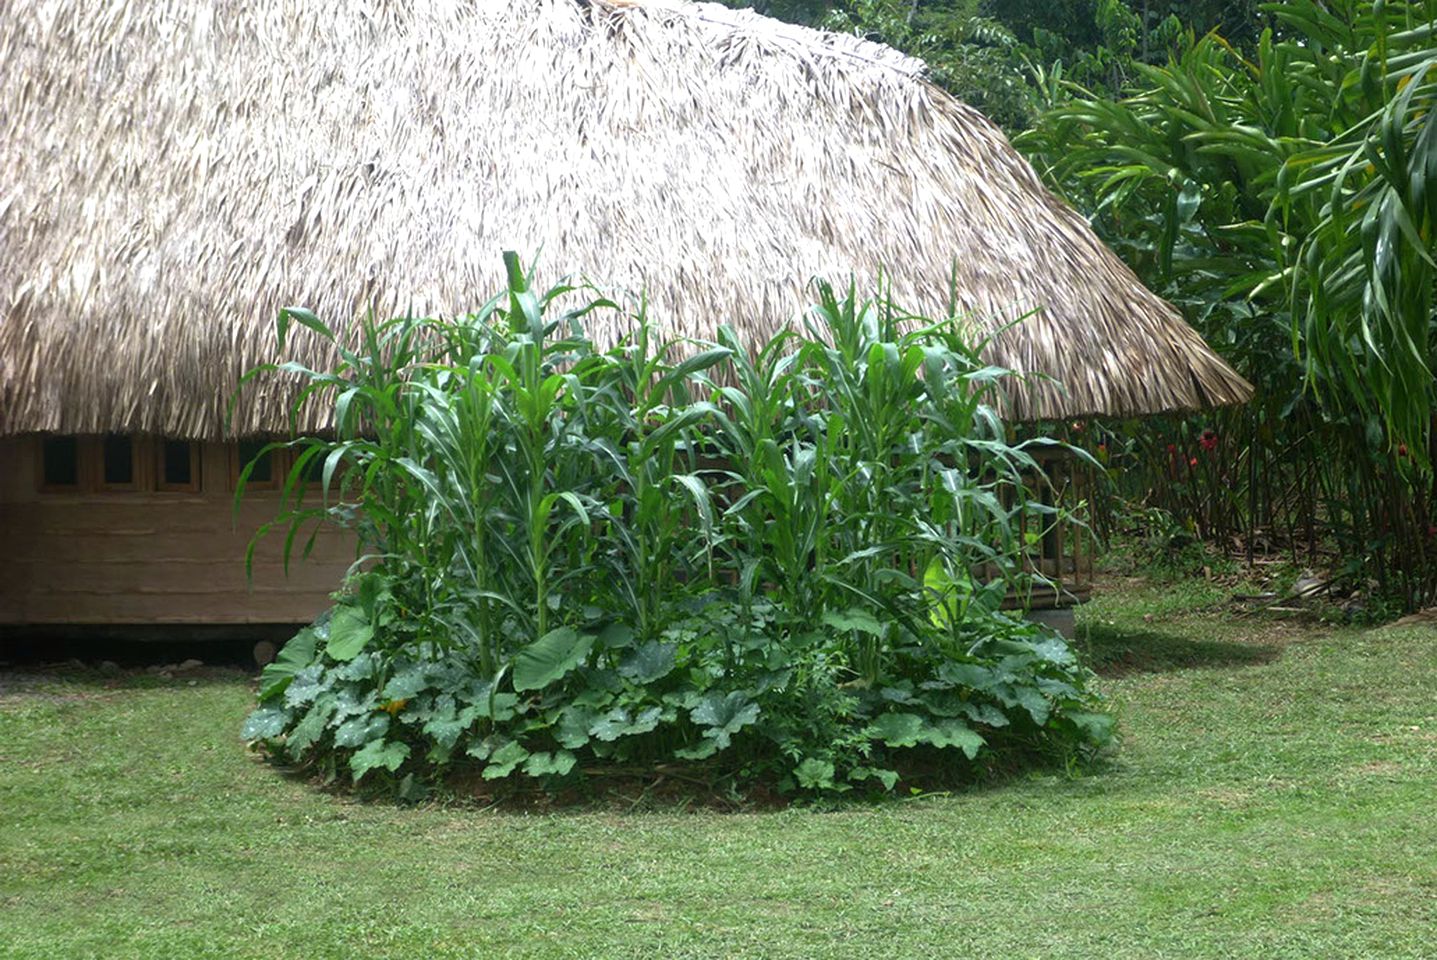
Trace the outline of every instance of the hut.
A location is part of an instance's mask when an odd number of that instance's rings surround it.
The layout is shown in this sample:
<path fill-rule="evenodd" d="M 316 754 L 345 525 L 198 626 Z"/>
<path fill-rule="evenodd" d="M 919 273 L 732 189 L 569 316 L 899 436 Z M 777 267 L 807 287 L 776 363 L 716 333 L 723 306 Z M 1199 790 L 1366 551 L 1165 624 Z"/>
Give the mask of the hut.
<path fill-rule="evenodd" d="M 275 551 L 260 554 L 251 588 L 240 561 L 248 535 L 275 507 L 256 496 L 232 519 L 231 490 L 249 445 L 288 429 L 283 391 L 247 394 L 229 421 L 225 403 L 242 372 L 273 357 L 273 319 L 281 304 L 300 303 L 331 319 L 366 309 L 461 312 L 498 284 L 501 249 L 538 252 L 549 276 L 575 271 L 650 294 L 653 312 L 675 333 L 705 338 L 723 321 L 761 338 L 796 314 L 812 276 L 869 278 L 886 267 L 897 299 L 917 310 L 943 310 L 952 294 L 964 312 L 991 329 L 1031 312 L 992 341 L 988 358 L 1021 373 L 1044 373 L 1006 396 L 1007 414 L 1018 419 L 1147 414 L 1242 402 L 1251 388 L 1098 240 L 1083 219 L 1049 192 L 991 122 L 925 80 L 922 64 L 882 46 L 704 3 L 585 0 L 437 0 L 433 3 L 235 0 L 196 5 L 170 0 L 13 0 L 0 24 L 0 447 L 0 624 L 257 624 L 301 621 L 320 609 L 353 554 L 340 536 L 320 543 L 315 559 L 284 576 Z M 319 344 L 299 342 L 300 358 L 323 363 Z M 1060 573 L 1082 565 L 1062 549 L 1054 560 Z"/>

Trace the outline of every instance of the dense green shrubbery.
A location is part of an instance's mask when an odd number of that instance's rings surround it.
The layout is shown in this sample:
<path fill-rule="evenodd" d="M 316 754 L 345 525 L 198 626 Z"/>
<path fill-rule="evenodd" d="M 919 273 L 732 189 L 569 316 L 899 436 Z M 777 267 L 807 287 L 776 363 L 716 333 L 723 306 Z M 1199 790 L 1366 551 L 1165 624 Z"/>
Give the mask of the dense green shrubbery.
<path fill-rule="evenodd" d="M 624 309 L 602 298 L 561 313 L 555 300 L 578 295 L 567 286 L 537 296 L 511 254 L 509 288 L 474 315 L 451 321 L 408 318 L 364 325 L 362 352 L 347 352 L 333 373 L 283 365 L 309 383 L 300 401 L 333 403 L 335 437 L 296 439 L 279 526 L 294 544 L 305 525 L 339 521 L 357 530 L 365 554 L 332 610 L 294 638 L 261 676 L 260 703 L 243 732 L 279 758 L 312 765 L 330 776 L 381 777 L 404 790 L 466 764 L 488 777 L 579 778 L 585 769 L 648 771 L 678 762 L 805 791 L 837 791 L 956 771 L 985 753 L 1079 756 L 1107 742 L 1111 725 L 1085 689 L 1086 675 L 1060 637 L 998 609 L 1007 590 L 1024 585 L 1016 510 L 1036 511 L 1023 486 L 1034 465 L 1023 445 L 1010 445 L 988 401 L 1004 372 L 984 365 L 948 322 L 930 323 L 822 286 L 807 335 L 782 334 L 751 357 L 731 330 L 675 359 L 674 344 L 656 342 L 642 305 L 630 306 L 631 340 L 602 353 L 581 328 L 588 313 Z M 313 314 L 291 309 L 280 316 L 281 347 L 291 322 L 335 339 Z M 304 503 L 306 477 L 323 490 L 323 504 Z"/>

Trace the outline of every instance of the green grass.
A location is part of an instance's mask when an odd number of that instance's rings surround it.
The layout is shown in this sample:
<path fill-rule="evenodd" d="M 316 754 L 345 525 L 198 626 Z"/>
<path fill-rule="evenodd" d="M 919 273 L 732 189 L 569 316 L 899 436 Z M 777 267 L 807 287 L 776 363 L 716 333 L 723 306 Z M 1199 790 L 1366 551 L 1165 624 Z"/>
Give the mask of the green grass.
<path fill-rule="evenodd" d="M 1121 718 L 1123 745 L 1105 769 L 1080 779 L 1046 773 L 960 794 L 838 809 L 735 813 L 606 809 L 532 814 L 435 805 L 407 809 L 322 793 L 247 756 L 235 734 L 252 698 L 249 678 L 219 671 L 198 681 L 79 675 L 0 679 L 0 957 L 1055 957 L 1432 957 L 1437 916 L 1437 631 L 1425 626 L 1366 631 L 1234 617 L 1204 585 L 1125 589 L 1085 609 L 1086 647 Z"/>

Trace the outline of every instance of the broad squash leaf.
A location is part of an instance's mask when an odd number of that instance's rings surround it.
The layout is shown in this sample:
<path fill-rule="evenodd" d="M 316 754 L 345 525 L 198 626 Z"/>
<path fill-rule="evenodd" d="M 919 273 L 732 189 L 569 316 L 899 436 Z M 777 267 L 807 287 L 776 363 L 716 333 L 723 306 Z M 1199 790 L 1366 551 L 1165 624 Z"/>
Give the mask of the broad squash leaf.
<path fill-rule="evenodd" d="M 266 701 L 283 693 L 297 672 L 314 662 L 318 638 L 313 628 L 306 627 L 301 630 L 282 647 L 274 661 L 264 667 L 260 675 L 259 700 Z"/>
<path fill-rule="evenodd" d="M 534 753 L 529 756 L 524 765 L 524 772 L 530 776 L 536 777 L 551 776 L 563 776 L 570 772 L 576 764 L 576 757 L 567 750 L 561 750 L 553 753 L 545 752 Z"/>
<path fill-rule="evenodd" d="M 649 684 L 667 675 L 673 670 L 676 660 L 676 644 L 648 641 L 635 651 L 620 664 L 618 673 L 640 685 Z"/>
<path fill-rule="evenodd" d="M 493 752 L 490 757 L 490 761 L 482 773 L 483 779 L 501 779 L 510 775 L 518 764 L 523 761 L 529 756 L 529 752 L 517 741 L 511 740 Z"/>
<path fill-rule="evenodd" d="M 919 715 L 907 713 L 886 713 L 877 718 L 866 730 L 867 736 L 880 741 L 892 747 L 910 747 L 919 743 L 922 737 L 924 723 Z"/>
<path fill-rule="evenodd" d="M 350 767 L 356 782 L 360 781 L 371 769 L 382 768 L 394 773 L 408 757 L 410 749 L 407 744 L 400 742 L 387 742 L 377 739 L 370 742 L 350 758 Z"/>
<path fill-rule="evenodd" d="M 353 718 L 341 724 L 337 729 L 335 735 L 335 746 L 340 747 L 351 748 L 363 746 L 381 740 L 390 727 L 390 716 L 384 713 L 374 713 Z"/>
<path fill-rule="evenodd" d="M 293 715 L 290 710 L 276 707 L 262 707 L 252 712 L 246 719 L 241 730 L 242 739 L 249 741 L 274 738 L 282 734 L 288 725 Z"/>
<path fill-rule="evenodd" d="M 944 718 L 935 722 L 927 724 L 921 734 L 920 739 L 940 748 L 949 747 L 958 747 L 970 760 L 976 757 L 979 750 L 985 743 L 985 739 L 960 720 L 952 718 Z"/>
<path fill-rule="evenodd" d="M 591 726 L 589 733 L 598 740 L 610 742 L 624 736 L 635 735 L 649 732 L 656 728 L 662 713 L 662 707 L 652 707 L 633 716 L 627 708 L 619 707 L 610 711 Z"/>

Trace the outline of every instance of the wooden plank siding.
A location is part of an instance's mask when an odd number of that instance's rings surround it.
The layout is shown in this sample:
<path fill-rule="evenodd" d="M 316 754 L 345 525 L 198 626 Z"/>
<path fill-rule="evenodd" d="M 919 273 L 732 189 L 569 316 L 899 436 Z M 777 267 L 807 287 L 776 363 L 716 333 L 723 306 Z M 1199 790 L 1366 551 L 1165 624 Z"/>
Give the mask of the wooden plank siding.
<path fill-rule="evenodd" d="M 157 492 L 151 443 L 142 442 L 137 449 L 138 491 L 101 491 L 90 481 L 74 492 L 39 492 L 39 438 L 0 438 L 0 624 L 229 624 L 306 622 L 325 608 L 356 553 L 351 535 L 331 528 L 320 534 L 310 559 L 300 560 L 298 547 L 287 576 L 282 563 L 283 533 L 270 534 L 256 552 L 253 583 L 246 582 L 244 555 L 251 534 L 278 511 L 277 491 L 250 491 L 237 516 L 233 512 L 232 448 L 215 442 L 200 445 L 198 492 Z"/>

